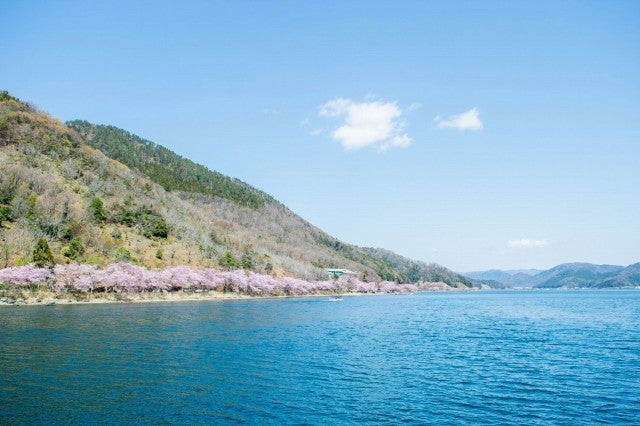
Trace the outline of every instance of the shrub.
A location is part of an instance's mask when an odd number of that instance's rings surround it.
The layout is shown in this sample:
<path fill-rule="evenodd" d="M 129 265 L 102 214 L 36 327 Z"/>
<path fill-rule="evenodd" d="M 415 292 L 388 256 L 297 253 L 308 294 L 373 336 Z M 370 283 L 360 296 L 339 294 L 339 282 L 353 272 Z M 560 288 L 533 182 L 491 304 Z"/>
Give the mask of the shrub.
<path fill-rule="evenodd" d="M 4 205 L 0 205 L 0 223 L 3 221 L 12 221 L 13 219 L 13 214 L 11 206 Z"/>
<path fill-rule="evenodd" d="M 224 254 L 219 260 L 220 266 L 226 269 L 230 270 L 234 269 L 238 267 L 237 261 L 233 255 L 230 251 L 228 251 L 224 253 Z"/>
<path fill-rule="evenodd" d="M 167 238 L 168 234 L 168 227 L 166 222 L 164 219 L 160 218 L 155 223 L 151 232 L 152 236 L 160 238 Z"/>
<path fill-rule="evenodd" d="M 169 228 L 163 217 L 157 212 L 147 208 L 143 207 L 135 209 L 130 208 L 132 203 L 126 203 L 125 207 L 119 207 L 119 212 L 111 218 L 116 223 L 131 227 L 136 226 L 146 238 L 167 238 L 169 233 Z"/>
<path fill-rule="evenodd" d="M 34 193 L 30 193 L 27 199 L 27 217 L 30 219 L 34 219 L 36 215 L 36 211 L 37 195 Z"/>
<path fill-rule="evenodd" d="M 107 212 L 105 211 L 103 202 L 99 197 L 94 197 L 90 203 L 90 209 L 93 218 L 97 223 L 101 224 L 105 222 L 107 218 Z"/>
<path fill-rule="evenodd" d="M 69 246 L 65 252 L 63 253 L 65 257 L 69 258 L 70 260 L 74 260 L 85 253 L 85 248 L 80 239 L 80 238 L 76 237 L 71 240 Z"/>
<path fill-rule="evenodd" d="M 130 262 L 134 261 L 129 250 L 126 249 L 121 247 L 116 250 L 114 258 L 119 262 L 122 261 L 126 262 Z"/>
<path fill-rule="evenodd" d="M 253 256 L 251 252 L 247 251 L 243 255 L 241 259 L 241 268 L 245 270 L 251 270 L 255 268 L 255 261 Z"/>

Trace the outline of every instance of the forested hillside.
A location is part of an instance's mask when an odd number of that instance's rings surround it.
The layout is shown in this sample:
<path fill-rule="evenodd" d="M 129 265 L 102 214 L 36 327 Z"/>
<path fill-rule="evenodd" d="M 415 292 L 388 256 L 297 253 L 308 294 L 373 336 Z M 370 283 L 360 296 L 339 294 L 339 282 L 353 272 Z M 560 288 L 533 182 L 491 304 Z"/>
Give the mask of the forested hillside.
<path fill-rule="evenodd" d="M 94 125 L 84 121 L 77 120 L 66 123 L 69 127 L 77 131 L 88 144 L 98 149 L 110 157 L 145 175 L 168 191 L 176 190 L 202 194 L 219 197 L 247 207 L 256 208 L 262 207 L 270 197 L 266 194 L 254 188 L 239 180 L 230 178 L 176 154 L 166 148 L 141 138 L 126 131 L 112 126 Z"/>
<path fill-rule="evenodd" d="M 325 268 L 343 268 L 356 271 L 363 280 L 383 279 L 406 282 L 433 280 L 445 282 L 453 286 L 467 286 L 469 280 L 440 266 L 394 257 L 392 253 L 363 249 L 341 242 L 305 221 L 268 195 L 240 181 L 210 170 L 149 141 L 112 126 L 100 126 L 81 121 L 70 122 L 67 126 L 5 92 L 0 92 L 0 192 L 0 267 L 32 263 L 35 244 L 42 238 L 47 240 L 55 263 L 86 263 L 104 266 L 115 262 L 124 261 L 152 268 L 182 265 L 223 269 L 244 269 L 280 277 L 326 278 Z"/>
<path fill-rule="evenodd" d="M 516 287 L 530 287 L 532 282 L 532 277 L 537 274 L 544 271 L 540 270 L 533 270 L 515 271 L 487 270 L 489 271 L 468 272 L 463 274 L 467 277 L 495 288 Z"/>
<path fill-rule="evenodd" d="M 393 273 L 398 275 L 401 282 L 409 282 L 413 283 L 420 282 L 443 282 L 453 287 L 461 285 L 471 287 L 473 282 L 468 278 L 458 274 L 440 265 L 433 263 L 429 264 L 422 262 L 409 259 L 387 250 L 370 248 L 360 248 L 366 253 L 371 256 L 381 260 L 385 266 L 391 269 Z"/>
<path fill-rule="evenodd" d="M 601 286 L 601 283 L 618 275 L 624 268 L 623 266 L 611 265 L 597 265 L 585 263 L 568 263 L 559 265 L 546 271 L 541 272 L 535 276 L 535 286 L 538 288 L 578 288 L 591 287 L 596 288 Z"/>

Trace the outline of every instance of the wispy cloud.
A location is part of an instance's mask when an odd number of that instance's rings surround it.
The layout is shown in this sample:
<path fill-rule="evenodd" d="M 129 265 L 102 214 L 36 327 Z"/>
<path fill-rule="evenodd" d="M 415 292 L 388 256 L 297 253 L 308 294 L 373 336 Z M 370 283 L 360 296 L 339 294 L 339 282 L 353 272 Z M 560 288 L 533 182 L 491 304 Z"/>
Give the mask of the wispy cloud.
<path fill-rule="evenodd" d="M 481 131 L 483 128 L 483 124 L 479 116 L 479 112 L 477 108 L 472 108 L 472 109 L 457 115 L 453 115 L 443 119 L 443 118 L 437 115 L 434 119 L 438 128 L 452 128 L 461 131 Z"/>
<path fill-rule="evenodd" d="M 510 248 L 537 248 L 544 247 L 548 246 L 548 240 L 542 240 L 520 239 L 511 240 L 507 241 L 507 246 Z"/>
<path fill-rule="evenodd" d="M 411 104 L 404 110 L 404 112 L 409 113 L 417 110 L 421 108 L 422 106 L 422 104 L 417 102 L 415 102 Z"/>
<path fill-rule="evenodd" d="M 320 106 L 318 112 L 320 116 L 340 118 L 344 120 L 341 125 L 331 132 L 331 137 L 342 144 L 345 149 L 350 150 L 373 146 L 377 147 L 379 151 L 385 151 L 391 147 L 408 147 L 412 141 L 411 137 L 404 131 L 406 124 L 402 117 L 404 112 L 393 102 L 376 101 L 356 102 L 350 99 L 336 98 Z"/>

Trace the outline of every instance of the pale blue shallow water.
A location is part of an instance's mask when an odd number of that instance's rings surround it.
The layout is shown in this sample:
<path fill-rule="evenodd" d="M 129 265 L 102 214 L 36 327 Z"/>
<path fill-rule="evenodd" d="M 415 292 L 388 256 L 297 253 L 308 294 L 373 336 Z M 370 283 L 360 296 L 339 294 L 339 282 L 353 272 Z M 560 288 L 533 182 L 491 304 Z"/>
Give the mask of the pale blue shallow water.
<path fill-rule="evenodd" d="M 0 309 L 0 424 L 90 424 L 101 423 L 170 424 L 576 424 L 640 424 L 640 291 L 544 291 L 522 292 L 429 293 L 406 296 L 351 297 L 335 303 L 325 298 L 139 304 L 5 307 Z"/>

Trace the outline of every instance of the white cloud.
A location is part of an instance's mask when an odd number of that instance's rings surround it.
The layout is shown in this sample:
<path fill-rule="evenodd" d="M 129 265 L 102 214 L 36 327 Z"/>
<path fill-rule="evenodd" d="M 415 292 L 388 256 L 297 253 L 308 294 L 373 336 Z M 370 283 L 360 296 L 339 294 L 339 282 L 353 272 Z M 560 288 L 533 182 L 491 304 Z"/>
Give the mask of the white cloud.
<path fill-rule="evenodd" d="M 310 132 L 311 135 L 313 136 L 317 136 L 323 133 L 324 130 L 321 128 L 317 128 Z"/>
<path fill-rule="evenodd" d="M 479 116 L 479 112 L 477 108 L 473 108 L 470 110 L 457 115 L 453 115 L 444 119 L 439 116 L 435 116 L 434 120 L 437 124 L 437 128 L 453 128 L 462 131 L 479 131 L 483 129 L 483 124 Z"/>
<path fill-rule="evenodd" d="M 509 240 L 506 245 L 511 248 L 537 248 L 544 247 L 548 246 L 548 240 L 541 240 L 519 239 Z"/>
<path fill-rule="evenodd" d="M 408 147 L 412 141 L 411 137 L 404 132 L 405 123 L 402 119 L 403 112 L 395 102 L 372 101 L 368 102 L 355 102 L 349 99 L 337 98 L 327 102 L 319 107 L 319 115 L 325 117 L 344 117 L 344 122 L 331 133 L 332 139 L 339 141 L 346 150 L 363 148 L 367 146 L 376 146 L 380 151 L 384 151 L 391 147 Z"/>

